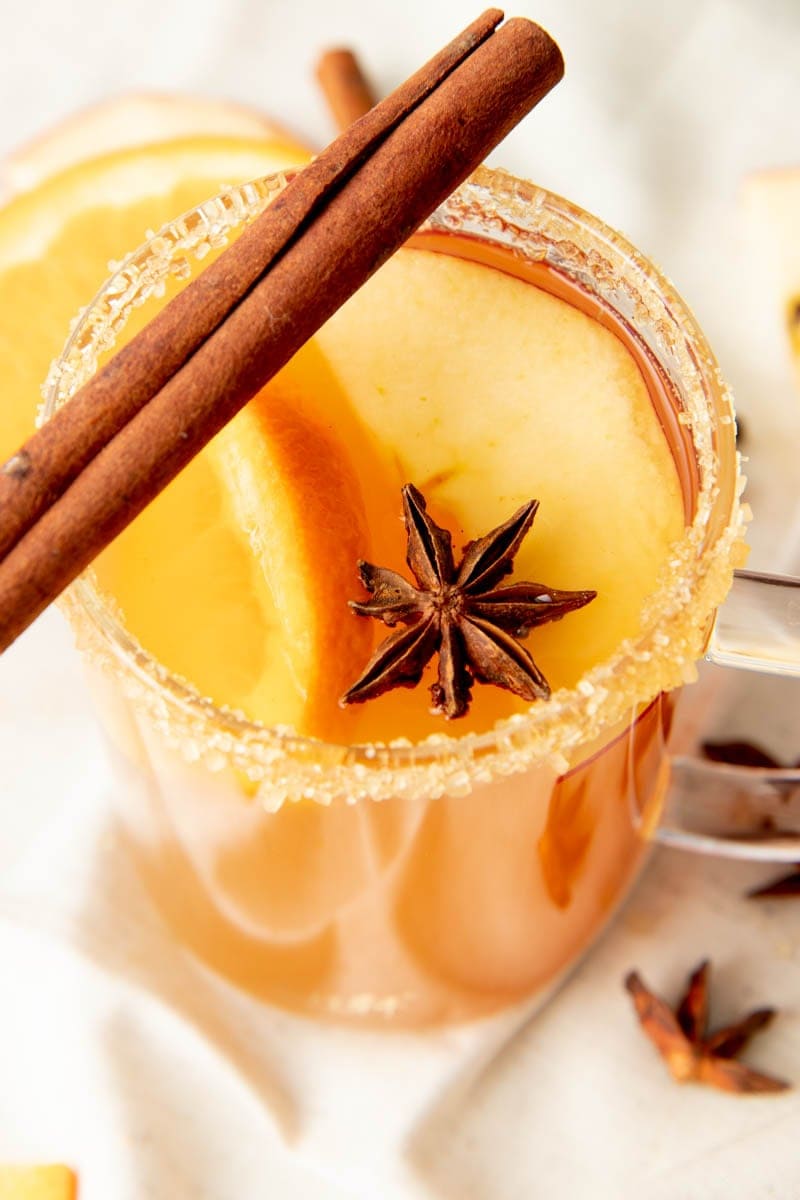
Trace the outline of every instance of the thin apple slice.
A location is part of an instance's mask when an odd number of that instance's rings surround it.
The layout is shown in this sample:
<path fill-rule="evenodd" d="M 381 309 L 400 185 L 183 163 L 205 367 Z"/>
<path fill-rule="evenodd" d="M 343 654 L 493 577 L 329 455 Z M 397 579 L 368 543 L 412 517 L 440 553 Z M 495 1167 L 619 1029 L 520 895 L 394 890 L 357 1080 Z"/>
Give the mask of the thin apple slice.
<path fill-rule="evenodd" d="M 676 469 L 637 362 L 618 336 L 572 304 L 500 270 L 451 255 L 410 248 L 401 250 L 319 330 L 316 340 L 352 410 L 363 426 L 392 449 L 405 482 L 415 483 L 430 500 L 433 512 L 449 512 L 457 546 L 487 531 L 533 497 L 541 501 L 535 524 L 514 561 L 516 577 L 567 589 L 596 588 L 598 599 L 566 621 L 549 624 L 530 635 L 530 650 L 553 687 L 574 686 L 587 669 L 609 656 L 623 639 L 637 634 L 643 605 L 656 586 L 671 545 L 683 530 L 683 507 Z M 392 736 L 407 733 L 406 698 L 397 691 L 369 702 L 364 726 L 379 715 Z M 472 711 L 458 730 L 473 721 L 492 724 L 482 706 L 491 702 L 496 689 L 477 689 Z"/>

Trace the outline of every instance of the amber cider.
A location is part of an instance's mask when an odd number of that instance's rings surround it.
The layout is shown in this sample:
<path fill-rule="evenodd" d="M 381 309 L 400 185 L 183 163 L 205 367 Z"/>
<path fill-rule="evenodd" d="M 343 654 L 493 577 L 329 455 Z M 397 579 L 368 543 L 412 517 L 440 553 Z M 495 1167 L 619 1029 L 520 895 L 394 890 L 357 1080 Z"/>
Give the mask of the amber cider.
<path fill-rule="evenodd" d="M 304 795 L 269 804 L 263 783 L 231 765 L 214 772 L 182 753 L 99 672 L 93 677 L 119 773 L 122 823 L 151 895 L 179 940 L 215 970 L 262 999 L 300 1012 L 375 1024 L 418 1026 L 475 1018 L 549 988 L 611 915 L 640 866 L 666 788 L 671 697 L 657 694 L 596 740 L 576 747 L 559 770 L 550 762 L 483 778 L 479 773 L 441 795 L 396 794 L 377 801 L 342 796 L 324 804 Z M 598 604 L 530 638 L 529 647 L 555 688 L 576 686 L 584 672 L 635 632 L 672 542 L 692 518 L 698 481 L 693 451 L 666 377 L 631 325 L 561 272 L 476 237 L 441 232 L 421 234 L 337 315 L 258 400 L 282 414 L 280 427 L 265 421 L 256 431 L 293 449 L 307 427 L 317 441 L 302 456 L 308 513 L 329 484 L 347 496 L 354 473 L 366 498 L 358 515 L 371 537 L 362 555 L 404 570 L 399 485 L 409 480 L 426 489 L 434 515 L 453 529 L 455 546 L 485 532 L 531 495 L 542 503 L 517 575 L 561 587 L 598 589 Z M 217 581 L 232 557 L 229 525 L 243 516 L 241 496 L 220 520 L 221 462 L 234 471 L 252 448 L 252 426 L 231 434 L 223 455 L 198 463 L 118 541 L 98 567 L 98 580 L 145 649 L 200 692 L 256 721 L 289 725 L 328 744 L 414 742 L 435 735 L 479 734 L 526 708 L 507 693 L 478 688 L 473 714 L 462 727 L 446 727 L 429 713 L 425 689 L 405 690 L 344 716 L 335 703 L 342 681 L 313 678 L 323 700 L 281 712 L 298 660 L 281 667 L 270 690 L 252 682 L 281 652 L 275 641 L 253 650 L 252 626 L 275 598 L 253 605 Z M 345 605 L 355 572 L 348 566 L 334 630 L 358 627 Z M 308 466 L 316 455 L 329 464 L 342 445 L 357 459 L 337 470 Z M 204 578 L 219 607 L 189 612 Z M 363 655 L 387 632 L 367 625 L 356 650 Z M 259 547 L 240 533 L 235 569 Z M 280 488 L 282 462 L 266 465 Z"/>

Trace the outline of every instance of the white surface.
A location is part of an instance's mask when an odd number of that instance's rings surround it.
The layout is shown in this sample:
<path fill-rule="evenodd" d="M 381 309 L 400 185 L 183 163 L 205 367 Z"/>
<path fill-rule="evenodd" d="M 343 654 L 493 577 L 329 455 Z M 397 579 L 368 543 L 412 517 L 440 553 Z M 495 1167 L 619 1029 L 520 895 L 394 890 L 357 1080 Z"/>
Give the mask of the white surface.
<path fill-rule="evenodd" d="M 635 964 L 654 985 L 675 996 L 688 966 L 711 952 L 721 1022 L 760 1002 L 775 1003 L 785 1014 L 752 1050 L 752 1061 L 800 1082 L 800 904 L 747 905 L 740 895 L 765 870 L 659 854 L 622 917 L 560 994 L 469 1086 L 441 1088 L 436 1103 L 424 1098 L 436 1079 L 455 1081 L 478 1047 L 471 1034 L 445 1034 L 418 1050 L 420 1101 L 399 1163 L 384 1149 L 412 1092 L 398 1085 L 408 1046 L 400 1040 L 385 1050 L 386 1075 L 376 1081 L 365 1069 L 377 1050 L 371 1039 L 311 1030 L 298 1050 L 297 1021 L 257 1009 L 172 953 L 105 825 L 105 797 L 111 787 L 75 656 L 59 617 L 50 613 L 0 661 L 0 960 L 0 1159 L 61 1156 L 80 1168 L 83 1200 L 162 1200 L 365 1195 L 474 1200 L 643 1196 L 763 1200 L 800 1193 L 796 1136 L 799 1096 L 741 1100 L 672 1084 L 635 1027 L 620 979 Z M 752 435 L 755 564 L 781 567 L 790 557 L 786 530 L 796 521 L 800 407 L 792 391 L 772 301 L 737 214 L 736 187 L 744 170 L 799 161 L 800 17 L 795 0 L 675 0 L 668 6 L 640 0 L 527 0 L 512 10 L 541 20 L 562 43 L 568 78 L 491 159 L 572 197 L 621 229 L 666 268 L 697 312 L 738 395 Z M 378 90 L 387 90 L 477 14 L 480 6 L 453 0 L 390 3 L 254 0 L 140 0 L 137 5 L 30 0 L 6 14 L 0 57 L 0 153 L 72 110 L 116 90 L 149 87 L 211 92 L 262 106 L 317 144 L 331 132 L 309 71 L 318 45 L 344 40 L 362 52 Z M 288 1144 L 329 1165 L 325 1182 L 299 1165 Z M 798 702 L 785 690 L 780 703 L 784 728 Z M 309 1102 L 303 1072 L 317 1074 L 317 1098 Z"/>

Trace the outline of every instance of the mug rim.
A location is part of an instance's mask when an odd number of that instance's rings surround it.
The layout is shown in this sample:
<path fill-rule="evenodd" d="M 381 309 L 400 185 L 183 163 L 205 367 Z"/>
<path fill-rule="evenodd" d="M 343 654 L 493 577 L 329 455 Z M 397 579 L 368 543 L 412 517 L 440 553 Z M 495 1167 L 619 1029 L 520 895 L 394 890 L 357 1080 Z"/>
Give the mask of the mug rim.
<path fill-rule="evenodd" d="M 128 698 L 184 757 L 216 770 L 229 765 L 244 773 L 268 807 L 301 797 L 327 802 L 342 796 L 350 802 L 402 795 L 459 794 L 482 782 L 541 763 L 561 774 L 576 751 L 629 719 L 639 706 L 693 678 L 717 609 L 743 556 L 743 534 L 749 512 L 739 499 L 742 488 L 732 400 L 712 352 L 691 311 L 659 269 L 616 231 L 564 198 L 510 174 L 481 167 L 422 225 L 422 230 L 466 232 L 537 257 L 571 255 L 580 268 L 574 276 L 621 316 L 626 305 L 670 351 L 680 375 L 681 423 L 688 427 L 697 460 L 699 481 L 694 517 L 676 544 L 642 618 L 639 635 L 622 642 L 611 656 L 590 669 L 573 688 L 556 690 L 550 700 L 503 719 L 483 733 L 435 734 L 415 744 L 402 738 L 386 744 L 338 744 L 300 735 L 285 726 L 266 726 L 206 698 L 148 654 L 126 630 L 111 600 L 101 595 L 89 569 L 66 591 L 61 603 L 89 660 L 118 675 Z M 83 312 L 46 384 L 43 421 L 93 372 L 97 355 L 110 348 L 125 318 L 119 297 L 146 296 L 169 271 L 225 241 L 229 232 L 258 213 L 286 185 L 290 171 L 231 188 L 169 223 L 125 260 Z M 658 357 L 658 350 L 637 327 L 637 337 Z"/>

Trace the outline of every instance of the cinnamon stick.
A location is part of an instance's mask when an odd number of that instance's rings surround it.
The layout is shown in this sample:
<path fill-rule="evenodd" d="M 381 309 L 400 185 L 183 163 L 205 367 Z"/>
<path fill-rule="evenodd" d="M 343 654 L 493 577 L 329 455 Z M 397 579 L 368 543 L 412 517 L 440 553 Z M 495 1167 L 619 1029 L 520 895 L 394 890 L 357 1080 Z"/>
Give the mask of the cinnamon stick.
<path fill-rule="evenodd" d="M 264 214 L 242 233 L 238 240 L 168 306 L 0 469 L 0 560 L 91 460 L 168 381 L 243 298 L 302 227 L 394 127 L 445 79 L 497 26 L 504 14 L 490 8 L 428 63 L 375 108 L 359 126 L 340 137 L 295 178 Z"/>
<path fill-rule="evenodd" d="M 317 63 L 317 78 L 330 108 L 338 129 L 344 131 L 373 107 L 376 101 L 369 84 L 354 53 L 346 48 L 335 48 L 325 51 Z"/>
<path fill-rule="evenodd" d="M 388 133 L 363 135 L 378 107 L 343 138 L 347 150 L 354 139 L 362 149 L 343 166 L 337 154 L 322 172 L 333 171 L 335 183 L 321 187 L 317 168 L 310 203 L 304 188 L 295 189 L 295 202 L 302 215 L 293 234 L 286 235 L 286 193 L 264 212 L 264 240 L 281 242 L 266 271 L 194 350 L 170 357 L 169 377 L 158 354 L 169 351 L 151 323 L 137 353 L 134 340 L 77 397 L 85 429 L 87 407 L 97 420 L 96 405 L 87 403 L 84 392 L 113 398 L 114 388 L 139 391 L 133 405 L 127 397 L 114 404 L 116 431 L 92 456 L 62 442 L 74 440 L 74 427 L 64 423 L 47 448 L 58 459 L 83 465 L 54 502 L 46 482 L 44 511 L 37 487 L 32 508 L 40 514 L 0 563 L 0 652 L 4 649 L 148 503 L 408 237 L 522 117 L 554 86 L 564 72 L 560 52 L 547 34 L 527 20 L 515 18 L 489 37 L 499 15 L 490 10 L 482 20 L 480 41 L 468 30 L 469 51 L 458 38 L 458 64 L 443 74 L 437 66 L 435 84 L 424 70 L 405 86 L 423 97 L 412 106 L 404 102 Z M 32 467 L 17 480 L 39 479 L 45 461 L 33 439 L 26 449 Z M 237 284 L 256 255 L 250 237 L 245 261 L 231 270 Z M 230 250 L 214 264 L 218 273 Z M 129 384 L 126 368 L 138 382 Z M 182 310 L 195 313 L 185 300 Z"/>

